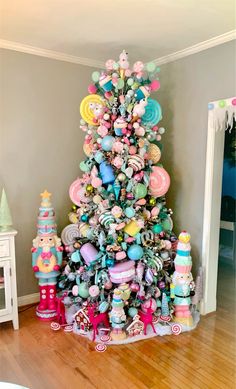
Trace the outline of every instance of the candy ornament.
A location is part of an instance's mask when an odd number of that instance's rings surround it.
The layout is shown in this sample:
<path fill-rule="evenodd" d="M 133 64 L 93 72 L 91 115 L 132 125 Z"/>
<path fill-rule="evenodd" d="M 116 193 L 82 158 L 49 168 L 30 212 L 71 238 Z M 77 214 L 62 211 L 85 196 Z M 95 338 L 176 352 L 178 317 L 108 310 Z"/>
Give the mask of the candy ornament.
<path fill-rule="evenodd" d="M 133 171 L 137 172 L 144 168 L 144 160 L 142 156 L 135 154 L 137 155 L 131 155 L 128 160 L 128 166 L 133 169 Z"/>
<path fill-rule="evenodd" d="M 84 260 L 87 265 L 88 265 L 92 262 L 96 261 L 96 256 L 97 258 L 98 251 L 92 244 L 88 242 L 81 246 L 80 251 L 80 253 Z"/>
<path fill-rule="evenodd" d="M 125 130 L 126 130 L 128 124 L 124 118 L 122 117 L 120 117 L 116 119 L 114 123 L 114 127 L 115 133 L 117 136 L 123 136 L 125 134 Z"/>
<path fill-rule="evenodd" d="M 148 102 L 146 107 L 145 108 L 145 113 L 142 117 L 142 123 L 143 125 L 148 124 L 152 126 L 155 126 L 162 118 L 162 113 L 160 104 L 157 101 L 150 98 L 148 98 L 147 101 Z"/>
<path fill-rule="evenodd" d="M 100 164 L 99 169 L 100 173 L 103 184 L 111 184 L 115 181 L 115 177 L 114 172 L 112 166 L 107 163 L 107 162 L 104 161 Z"/>
<path fill-rule="evenodd" d="M 169 188 L 170 184 L 170 179 L 169 175 L 164 168 L 157 166 L 152 166 L 152 171 L 149 178 L 149 192 L 152 196 L 156 197 L 160 197 L 165 195 L 167 192 Z"/>
<path fill-rule="evenodd" d="M 94 110 L 94 109 L 97 103 L 100 107 L 104 107 L 104 102 L 102 98 L 99 95 L 95 94 L 90 94 L 83 99 L 80 106 L 80 112 L 81 116 L 84 120 L 86 122 L 89 124 L 94 125 L 99 125 L 99 123 L 94 120 L 96 117 Z"/>
<path fill-rule="evenodd" d="M 112 79 L 110 75 L 106 75 L 104 72 L 100 77 L 99 80 L 99 84 L 104 90 L 104 91 L 108 92 L 112 90 L 113 85 L 112 84 Z"/>

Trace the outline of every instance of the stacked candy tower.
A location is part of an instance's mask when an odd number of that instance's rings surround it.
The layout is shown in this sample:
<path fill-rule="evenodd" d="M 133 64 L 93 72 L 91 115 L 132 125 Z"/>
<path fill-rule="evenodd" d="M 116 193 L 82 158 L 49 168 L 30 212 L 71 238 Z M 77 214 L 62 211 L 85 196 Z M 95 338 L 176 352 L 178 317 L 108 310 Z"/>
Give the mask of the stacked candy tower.
<path fill-rule="evenodd" d="M 51 320 L 57 315 L 56 308 L 56 290 L 57 278 L 60 273 L 60 269 L 62 261 L 62 253 L 63 249 L 61 246 L 61 241 L 57 235 L 57 227 L 55 221 L 55 213 L 50 201 L 51 194 L 46 190 L 41 194 L 42 200 L 39 210 L 37 227 L 38 231 L 37 237 L 33 240 L 32 255 L 32 265 L 35 276 L 39 280 L 40 296 L 40 302 L 36 310 L 36 313 L 39 318 L 43 320 Z"/>
<path fill-rule="evenodd" d="M 161 304 L 163 292 L 167 297 L 167 304 L 171 305 L 170 294 L 171 276 L 174 270 L 173 263 L 175 252 L 175 243 L 177 239 L 173 232 L 172 211 L 167 208 L 165 196 L 169 188 L 170 178 L 160 161 L 162 153 L 161 138 L 165 131 L 163 127 L 157 126 L 162 118 L 162 111 L 159 103 L 150 97 L 151 92 L 159 90 L 160 84 L 158 75 L 160 69 L 153 63 L 144 64 L 139 60 L 131 67 L 129 63 L 127 54 L 124 50 L 117 61 L 109 59 L 106 63 L 106 70 L 102 72 L 95 71 L 92 75 L 93 82 L 88 88 L 89 95 L 83 99 L 80 106 L 81 120 L 81 130 L 86 133 L 83 148 L 86 158 L 79 164 L 83 175 L 77 178 L 70 186 L 69 193 L 73 205 L 69 215 L 70 224 L 63 230 L 61 237 L 68 255 L 68 262 L 58 284 L 61 289 L 69 293 L 66 300 L 68 304 L 82 305 L 84 301 L 95 305 L 99 308 L 104 301 L 110 314 L 113 329 L 128 323 L 141 307 L 152 306 L 152 315 Z M 117 303 L 122 310 L 122 323 L 117 323 L 115 314 Z M 120 299 L 120 293 L 125 294 L 119 284 L 128 284 L 125 303 Z"/>
<path fill-rule="evenodd" d="M 190 310 L 191 298 L 193 286 L 193 278 L 191 273 L 192 263 L 192 259 L 190 255 L 191 248 L 190 241 L 190 235 L 184 230 L 179 236 L 179 241 L 177 247 L 177 254 L 174 261 L 175 263 L 175 271 L 172 278 L 173 285 L 171 287 L 172 292 L 170 296 L 174 298 L 175 311 L 174 313 L 176 322 L 189 326 L 193 326 L 193 319 Z"/>
<path fill-rule="evenodd" d="M 111 334 L 111 338 L 114 340 L 120 340 L 126 338 L 126 334 L 125 333 L 122 329 L 124 326 L 126 321 L 126 317 L 124 309 L 124 303 L 121 297 L 123 292 L 119 289 L 115 289 L 114 291 L 112 303 L 112 309 L 110 313 L 110 318 L 112 329 Z"/>

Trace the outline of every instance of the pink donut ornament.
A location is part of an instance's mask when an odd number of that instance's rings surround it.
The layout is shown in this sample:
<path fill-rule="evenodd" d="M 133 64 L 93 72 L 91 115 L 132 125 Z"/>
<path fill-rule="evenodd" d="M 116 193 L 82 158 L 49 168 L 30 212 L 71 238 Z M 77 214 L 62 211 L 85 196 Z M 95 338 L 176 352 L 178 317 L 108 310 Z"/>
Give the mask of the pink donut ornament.
<path fill-rule="evenodd" d="M 126 258 L 126 252 L 124 251 L 119 251 L 121 252 L 117 252 L 115 256 L 116 260 L 118 261 L 122 260 Z"/>
<path fill-rule="evenodd" d="M 152 173 L 150 174 L 149 181 L 149 193 L 154 197 L 159 197 L 164 196 L 167 192 L 169 188 L 170 184 L 170 177 L 166 170 L 164 168 L 157 166 L 153 166 L 152 169 Z"/>

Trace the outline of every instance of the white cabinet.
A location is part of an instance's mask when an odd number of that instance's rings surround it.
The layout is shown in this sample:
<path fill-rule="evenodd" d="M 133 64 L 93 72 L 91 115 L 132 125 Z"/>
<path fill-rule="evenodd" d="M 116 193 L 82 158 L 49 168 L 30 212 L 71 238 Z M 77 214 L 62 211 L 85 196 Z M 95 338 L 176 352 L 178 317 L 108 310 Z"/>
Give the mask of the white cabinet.
<path fill-rule="evenodd" d="M 15 236 L 18 232 L 10 228 L 9 230 L 4 232 L 0 231 L 0 323 L 3 322 L 12 320 L 14 329 L 19 329 L 18 315 L 17 296 L 16 278 L 15 255 Z"/>

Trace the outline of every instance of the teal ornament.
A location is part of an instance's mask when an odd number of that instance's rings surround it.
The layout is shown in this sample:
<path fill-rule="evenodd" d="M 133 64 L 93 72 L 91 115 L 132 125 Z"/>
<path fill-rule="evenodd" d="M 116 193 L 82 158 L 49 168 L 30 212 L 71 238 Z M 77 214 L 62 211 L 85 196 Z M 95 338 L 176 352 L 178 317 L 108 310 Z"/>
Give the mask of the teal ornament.
<path fill-rule="evenodd" d="M 146 70 L 149 72 L 154 72 L 156 68 L 156 64 L 154 62 L 150 62 L 146 64 Z"/>
<path fill-rule="evenodd" d="M 120 78 L 119 78 L 117 82 L 117 86 L 116 84 L 117 89 L 122 89 L 124 86 L 124 80 Z"/>
<path fill-rule="evenodd" d="M 78 250 L 74 252 L 73 252 L 71 256 L 71 261 L 75 263 L 77 263 L 81 261 L 81 257 L 79 252 Z"/>
<path fill-rule="evenodd" d="M 162 232 L 163 230 L 163 228 L 161 224 L 156 224 L 152 227 L 152 231 L 156 234 L 158 234 Z"/>
<path fill-rule="evenodd" d="M 83 222 L 87 222 L 88 220 L 88 215 L 85 214 L 81 216 L 81 221 Z"/>
<path fill-rule="evenodd" d="M 138 314 L 138 312 L 137 308 L 133 307 L 130 307 L 128 310 L 128 315 L 133 318 L 134 316 Z"/>
<path fill-rule="evenodd" d="M 104 151 L 111 151 L 112 149 L 113 143 L 115 142 L 115 138 L 112 136 L 108 135 L 106 136 L 102 139 L 101 146 Z"/>
<path fill-rule="evenodd" d="M 147 194 L 147 188 L 144 184 L 140 183 L 138 183 L 135 187 L 134 191 L 135 193 L 135 198 L 138 199 L 144 198 Z"/>
<path fill-rule="evenodd" d="M 129 258 L 129 259 L 134 260 L 138 260 L 142 258 L 144 252 L 142 247 L 141 246 L 137 244 L 135 244 L 131 245 L 128 249 L 127 254 Z"/>
<path fill-rule="evenodd" d="M 158 299 L 157 298 L 156 303 L 158 308 L 162 307 L 160 306 L 162 305 L 160 300 Z"/>
<path fill-rule="evenodd" d="M 89 166 L 84 162 L 86 161 L 82 161 L 80 164 L 80 167 L 81 171 L 85 172 L 89 172 L 90 170 Z"/>
<path fill-rule="evenodd" d="M 112 187 L 113 187 L 113 192 L 115 196 L 115 199 L 118 200 L 119 198 L 120 193 L 121 189 L 121 185 L 120 185 L 118 180 L 115 180 L 115 181 Z"/>
<path fill-rule="evenodd" d="M 106 261 L 106 266 L 109 267 L 113 267 L 115 263 L 115 260 L 112 258 L 107 258 Z"/>
<path fill-rule="evenodd" d="M 131 207 L 127 207 L 124 211 L 126 216 L 129 218 L 132 218 L 135 214 L 135 210 Z"/>
<path fill-rule="evenodd" d="M 97 71 L 94 71 L 92 74 L 92 79 L 95 83 L 99 81 L 100 75 L 101 74 Z"/>
<path fill-rule="evenodd" d="M 143 126 L 144 125 L 148 125 L 155 126 L 162 118 L 162 112 L 160 104 L 157 101 L 150 98 L 148 98 L 147 101 L 148 103 L 146 107 L 145 108 L 145 114 L 141 118 Z"/>
<path fill-rule="evenodd" d="M 94 157 L 95 161 L 100 164 L 103 160 L 104 158 L 104 156 L 102 152 L 101 151 L 97 151 Z"/>
<path fill-rule="evenodd" d="M 83 298 L 85 299 L 89 297 L 89 290 L 88 286 L 86 282 L 82 282 L 79 286 L 78 284 L 78 295 Z"/>
<path fill-rule="evenodd" d="M 99 311 L 100 313 L 104 313 L 108 310 L 109 306 L 109 303 L 106 301 L 104 301 L 100 303 L 99 306 Z"/>

